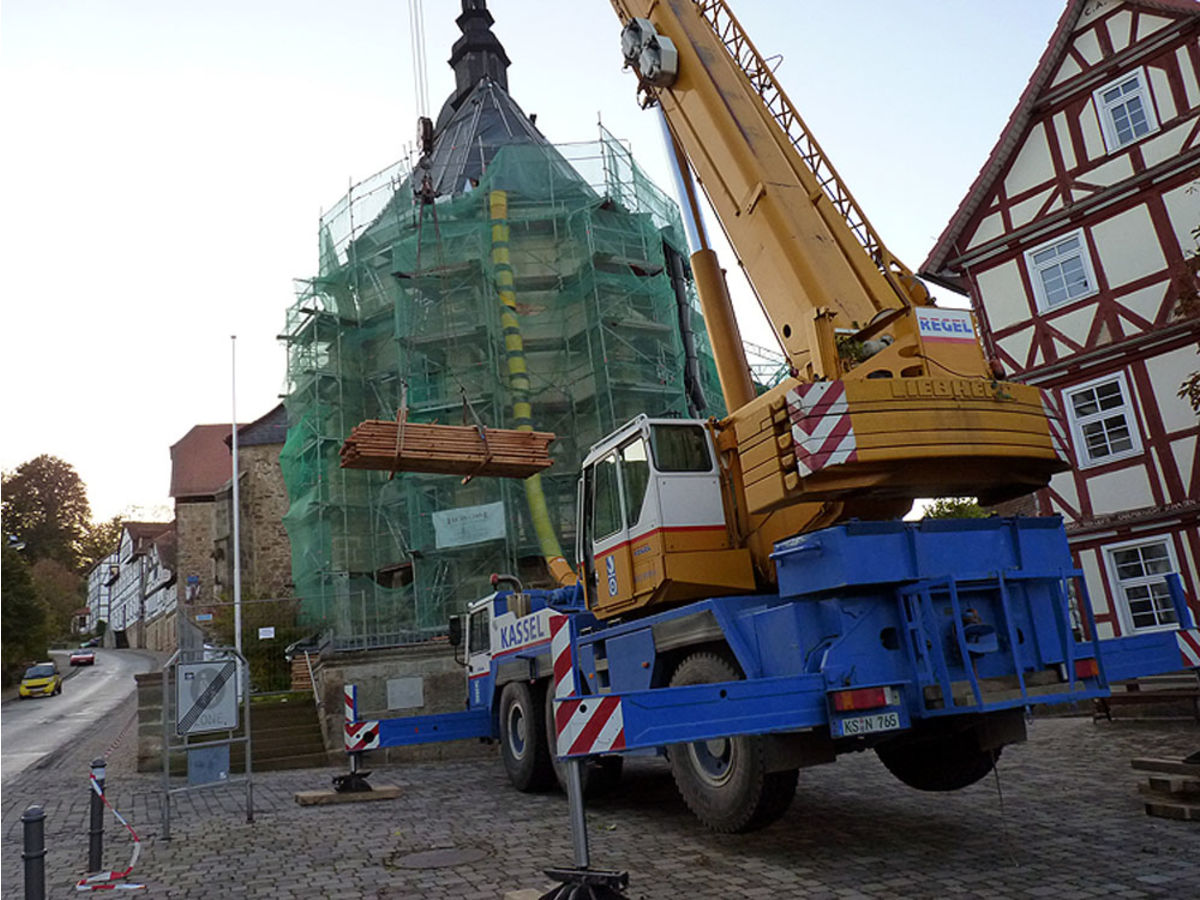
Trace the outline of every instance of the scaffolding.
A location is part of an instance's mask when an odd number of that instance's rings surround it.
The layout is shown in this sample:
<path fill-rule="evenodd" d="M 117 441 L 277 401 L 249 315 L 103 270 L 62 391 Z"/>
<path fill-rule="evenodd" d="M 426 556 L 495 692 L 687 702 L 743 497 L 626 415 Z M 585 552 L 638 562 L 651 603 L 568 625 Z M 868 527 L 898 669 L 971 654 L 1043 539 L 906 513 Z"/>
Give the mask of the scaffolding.
<path fill-rule="evenodd" d="M 491 572 L 515 572 L 528 585 L 547 585 L 544 545 L 538 541 L 522 484 L 511 480 L 371 472 L 339 469 L 337 451 L 353 426 L 368 418 L 394 418 L 405 399 L 409 421 L 460 424 L 465 401 L 487 426 L 514 427 L 514 403 L 527 396 L 533 427 L 559 435 L 550 448 L 555 464 L 540 475 L 550 521 L 569 560 L 573 555 L 576 480 L 579 464 L 593 443 L 639 413 L 666 417 L 724 414 L 712 352 L 689 281 L 683 310 L 664 263 L 664 242 L 687 256 L 677 208 L 640 170 L 622 143 L 603 131 L 599 142 L 573 145 L 512 144 L 493 151 L 480 182 L 425 206 L 414 201 L 412 169 L 399 162 L 354 187 L 320 222 L 320 274 L 298 283 L 297 298 L 286 317 L 288 437 L 280 458 L 291 506 L 285 520 L 293 551 L 293 577 L 306 625 L 327 629 L 338 649 L 396 645 L 444 634 L 446 618 L 490 591 Z M 693 331 L 705 407 L 685 388 L 684 324 Z M 512 267 L 508 306 L 498 296 L 498 269 Z M 512 353 L 522 356 L 528 384 L 514 384 Z M 494 221 L 497 195 L 507 199 L 506 222 Z M 520 340 L 514 344 L 511 314 L 515 307 Z M 496 253 L 498 234 L 507 238 L 506 254 Z"/>

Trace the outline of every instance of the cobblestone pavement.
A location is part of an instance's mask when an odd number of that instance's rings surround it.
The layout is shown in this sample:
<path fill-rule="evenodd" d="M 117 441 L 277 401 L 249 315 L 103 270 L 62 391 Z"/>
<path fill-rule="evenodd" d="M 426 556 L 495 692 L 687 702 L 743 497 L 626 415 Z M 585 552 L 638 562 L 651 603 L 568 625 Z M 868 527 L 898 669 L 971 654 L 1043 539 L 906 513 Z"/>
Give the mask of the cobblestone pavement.
<path fill-rule="evenodd" d="M 629 870 L 631 898 L 823 898 L 983 896 L 1075 898 L 1200 897 L 1200 824 L 1145 817 L 1129 762 L 1136 755 L 1186 755 L 1200 749 L 1200 728 L 1193 723 L 1097 723 L 1077 718 L 1038 720 L 1027 744 L 1006 748 L 996 780 L 990 778 L 960 793 L 927 795 L 905 787 L 888 775 L 872 753 L 844 757 L 836 764 L 802 771 L 797 798 L 783 821 L 750 836 L 717 836 L 700 827 L 678 799 L 664 764 L 655 760 L 631 760 L 620 792 L 587 807 L 593 867 Z M 131 880 L 148 884 L 142 896 L 184 898 L 500 898 L 506 891 L 547 886 L 541 867 L 571 864 L 566 802 L 560 795 L 522 795 L 510 789 L 495 759 L 377 768 L 371 780 L 402 786 L 398 800 L 327 807 L 297 807 L 293 792 L 327 787 L 332 770 L 265 773 L 255 777 L 255 823 L 245 822 L 244 791 L 231 785 L 175 798 L 171 842 L 161 840 L 158 776 L 134 772 L 135 710 L 130 700 L 86 741 L 15 778 L 2 797 L 2 898 L 22 897 L 20 814 L 29 803 L 45 804 L 48 841 L 47 876 L 50 897 L 80 896 L 72 888 L 86 861 L 88 761 L 109 750 L 109 796 L 143 837 L 143 856 Z M 478 860 L 454 867 L 406 868 L 407 855 L 440 847 L 469 851 Z M 109 818 L 104 866 L 123 869 L 129 853 L 127 834 Z"/>

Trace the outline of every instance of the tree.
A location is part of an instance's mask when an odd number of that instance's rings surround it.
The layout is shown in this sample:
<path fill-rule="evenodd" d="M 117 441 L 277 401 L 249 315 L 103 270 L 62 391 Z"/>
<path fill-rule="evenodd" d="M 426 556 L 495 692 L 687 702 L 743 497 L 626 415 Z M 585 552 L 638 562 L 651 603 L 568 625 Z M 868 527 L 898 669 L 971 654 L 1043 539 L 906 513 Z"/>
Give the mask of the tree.
<path fill-rule="evenodd" d="M 985 518 L 988 514 L 978 503 L 975 498 L 939 498 L 934 500 L 925 508 L 925 518 L 947 519 L 952 518 Z"/>
<path fill-rule="evenodd" d="M 19 676 L 21 668 L 30 661 L 46 657 L 45 611 L 38 599 L 29 570 L 29 566 L 21 551 L 5 546 L 3 550 L 0 568 L 0 665 L 3 671 L 3 684 L 9 684 L 14 674 Z"/>
<path fill-rule="evenodd" d="M 0 486 L 3 496 L 1 517 L 4 534 L 16 535 L 25 545 L 26 558 L 30 560 L 53 559 L 72 569 L 79 569 L 84 538 L 90 523 L 91 515 L 85 485 L 71 465 L 54 456 L 44 454 L 18 466 L 14 472 L 4 474 Z"/>
<path fill-rule="evenodd" d="M 118 549 L 122 530 L 122 518 L 118 515 L 108 520 L 90 523 L 84 536 L 81 546 L 81 571 L 86 572 L 111 553 Z"/>
<path fill-rule="evenodd" d="M 40 559 L 33 563 L 29 571 L 35 593 L 45 612 L 45 633 L 48 638 L 55 639 L 69 636 L 71 622 L 75 611 L 86 603 L 86 582 L 80 573 L 53 559 Z"/>
<path fill-rule="evenodd" d="M 1186 261 L 1185 273 L 1178 287 L 1176 314 L 1184 318 L 1200 316 L 1200 224 L 1190 232 L 1198 248 L 1190 254 Z M 1200 371 L 1194 371 L 1187 376 L 1180 386 L 1176 395 L 1187 400 L 1194 412 L 1200 415 Z M 1194 192 L 1200 183 L 1195 183 L 1187 189 L 1189 193 Z"/>

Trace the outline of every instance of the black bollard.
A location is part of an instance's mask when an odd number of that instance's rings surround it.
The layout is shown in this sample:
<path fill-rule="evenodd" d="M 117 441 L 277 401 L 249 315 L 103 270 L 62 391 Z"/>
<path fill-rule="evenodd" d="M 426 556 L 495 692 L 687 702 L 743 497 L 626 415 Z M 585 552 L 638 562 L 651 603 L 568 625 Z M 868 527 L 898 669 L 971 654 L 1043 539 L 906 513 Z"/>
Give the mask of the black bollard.
<path fill-rule="evenodd" d="M 45 853 L 44 827 L 45 813 L 41 806 L 31 804 L 20 817 L 23 824 L 23 846 L 22 857 L 24 864 L 25 900 L 45 900 L 45 880 L 44 861 Z"/>
<path fill-rule="evenodd" d="M 105 788 L 106 770 L 106 762 L 104 758 L 98 758 L 91 763 L 91 774 L 99 787 L 100 793 L 96 792 L 89 779 L 90 809 L 90 819 L 88 861 L 88 874 L 100 871 L 102 863 L 104 820 L 103 792 Z"/>

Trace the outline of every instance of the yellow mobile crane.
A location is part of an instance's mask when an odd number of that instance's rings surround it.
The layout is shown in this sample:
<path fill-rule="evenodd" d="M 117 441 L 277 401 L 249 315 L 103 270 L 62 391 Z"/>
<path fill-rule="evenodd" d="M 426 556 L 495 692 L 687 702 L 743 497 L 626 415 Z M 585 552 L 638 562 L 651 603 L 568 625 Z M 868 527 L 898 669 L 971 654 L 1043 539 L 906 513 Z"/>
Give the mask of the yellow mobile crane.
<path fill-rule="evenodd" d="M 936 308 L 923 284 L 888 251 L 724 0 L 611 0 L 623 23 L 622 46 L 627 63 L 636 72 L 643 105 L 662 109 L 680 169 L 695 172 L 785 352 L 792 376 L 762 396 L 755 393 L 722 271 L 705 239 L 690 259 L 729 414 L 711 425 L 720 459 L 728 528 L 654 546 L 655 576 L 638 578 L 594 607 L 602 615 L 729 591 L 769 586 L 776 581 L 771 548 L 780 539 L 854 518 L 895 518 L 908 510 L 916 497 L 973 495 L 988 503 L 1030 492 L 1068 466 L 1048 427 L 1048 411 L 1037 388 L 1000 381 L 983 353 L 970 312 Z M 699 222 L 698 202 L 685 173 L 685 211 Z"/>
<path fill-rule="evenodd" d="M 760 396 L 751 382 L 725 284 L 711 249 L 702 245 L 691 259 L 729 413 L 722 421 L 637 417 L 592 446 L 583 462 L 577 497 L 576 557 L 580 579 L 555 589 L 524 589 L 513 576 L 493 575 L 494 591 L 451 620 L 451 639 L 466 669 L 467 703 L 462 712 L 377 720 L 360 719 L 348 686 L 347 752 L 468 737 L 497 737 L 510 781 L 521 790 L 536 790 L 554 780 L 612 782 L 629 751 L 665 751 L 681 797 L 706 826 L 725 833 L 757 829 L 783 815 L 796 789 L 798 769 L 871 748 L 898 780 L 934 792 L 960 789 L 988 775 L 1004 746 L 1025 739 L 1024 710 L 1106 696 L 1112 680 L 1194 666 L 1200 642 L 1177 575 L 1166 578 L 1179 630 L 1102 641 L 1059 518 L 889 521 L 920 496 L 972 494 L 987 502 L 1037 488 L 1068 463 L 1054 440 L 1038 390 L 998 380 L 983 355 L 969 311 L 936 309 L 920 282 L 885 249 L 723 0 L 611 0 L 626 26 L 621 40 L 646 104 L 661 107 L 682 168 L 695 170 L 791 362 L 790 378 Z M 496 439 L 481 459 L 452 459 L 453 472 L 509 475 Z M 401 460 L 403 442 L 395 426 L 381 446 L 388 460 Z M 1077 635 L 1070 600 L 1072 580 L 1087 639 Z M 563 777 L 563 760 L 588 761 L 578 780 Z M 534 440 L 513 431 L 505 440 Z"/>

